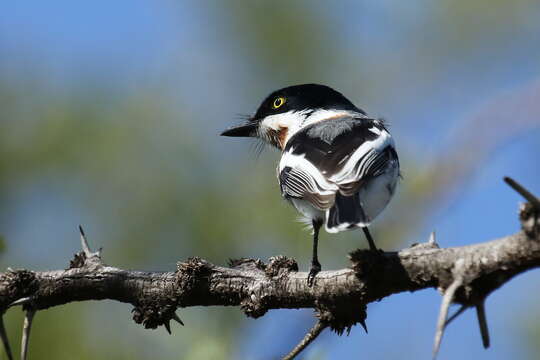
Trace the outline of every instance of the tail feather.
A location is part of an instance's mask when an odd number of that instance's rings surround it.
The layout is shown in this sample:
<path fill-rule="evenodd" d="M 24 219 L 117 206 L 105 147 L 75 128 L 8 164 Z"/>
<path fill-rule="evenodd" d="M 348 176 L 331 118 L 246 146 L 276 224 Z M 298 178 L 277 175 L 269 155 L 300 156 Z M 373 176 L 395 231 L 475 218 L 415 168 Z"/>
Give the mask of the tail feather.
<path fill-rule="evenodd" d="M 327 212 L 326 230 L 332 233 L 350 229 L 354 227 L 365 226 L 369 225 L 369 222 L 364 211 L 363 210 L 360 202 L 359 193 L 358 192 L 350 196 L 345 196 L 339 193 L 336 196 L 334 205 Z"/>

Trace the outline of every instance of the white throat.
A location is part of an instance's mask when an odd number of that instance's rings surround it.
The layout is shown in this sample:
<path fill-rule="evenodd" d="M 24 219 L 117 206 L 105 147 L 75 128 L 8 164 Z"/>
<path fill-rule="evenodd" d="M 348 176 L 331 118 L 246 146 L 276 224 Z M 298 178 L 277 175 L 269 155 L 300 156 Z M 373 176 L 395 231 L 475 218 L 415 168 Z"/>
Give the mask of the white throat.
<path fill-rule="evenodd" d="M 260 126 L 261 137 L 265 138 L 264 134 L 269 131 L 275 131 L 279 132 L 286 129 L 286 135 L 284 139 L 283 148 L 291 137 L 301 129 L 314 123 L 339 117 L 346 116 L 367 117 L 361 113 L 344 110 L 330 110 L 320 109 L 313 112 L 309 110 L 295 111 L 292 110 L 285 113 L 278 114 L 265 117 Z"/>

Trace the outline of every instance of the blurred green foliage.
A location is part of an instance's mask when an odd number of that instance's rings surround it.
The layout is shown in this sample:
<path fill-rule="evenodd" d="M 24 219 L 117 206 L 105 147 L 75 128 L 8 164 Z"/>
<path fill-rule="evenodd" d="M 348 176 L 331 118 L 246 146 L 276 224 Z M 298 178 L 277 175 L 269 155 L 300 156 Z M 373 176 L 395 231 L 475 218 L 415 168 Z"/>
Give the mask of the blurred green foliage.
<path fill-rule="evenodd" d="M 283 254 L 297 258 L 302 269 L 308 268 L 311 236 L 295 220 L 297 213 L 280 199 L 274 168 L 278 153 L 266 150 L 259 158 L 237 151 L 233 140 L 218 139 L 215 127 L 226 128 L 233 120 L 225 113 L 218 123 L 207 122 L 205 98 L 198 98 L 199 105 L 190 106 L 192 98 L 185 94 L 172 94 L 170 88 L 153 86 L 115 87 L 105 76 L 88 84 L 80 81 L 61 88 L 50 84 L 38 74 L 22 73 L 0 76 L 0 224 L 7 227 L 23 225 L 32 229 L 32 220 L 43 217 L 73 231 L 59 244 L 39 245 L 39 228 L 24 246 L 30 255 L 34 246 L 40 251 L 30 256 L 53 268 L 64 267 L 69 259 L 62 256 L 76 250 L 76 226 L 80 221 L 86 228 L 93 246 L 103 246 L 105 260 L 114 266 L 155 270 L 174 270 L 175 262 L 196 255 L 221 265 L 232 257 L 266 257 Z M 375 67 L 369 49 L 362 47 L 362 33 L 355 39 L 340 39 L 340 21 L 364 21 L 363 17 L 349 19 L 346 5 L 312 5 L 307 2 L 234 2 L 192 5 L 217 26 L 206 29 L 214 38 L 225 32 L 226 48 L 237 52 L 237 61 L 258 76 L 240 91 L 269 91 L 284 84 L 312 81 L 332 83 L 338 73 L 347 71 L 341 90 L 376 104 L 376 92 L 366 92 L 366 88 L 382 90 L 399 76 L 406 84 L 408 72 L 400 72 L 404 63 L 425 70 L 424 82 L 435 82 L 443 76 L 437 67 L 454 60 L 449 53 L 466 53 L 480 43 L 488 44 L 494 30 L 510 35 L 520 24 L 520 16 L 529 9 L 531 1 L 443 1 L 430 7 L 422 23 L 412 27 L 411 43 L 424 57 L 421 63 L 394 57 L 378 57 Z M 237 353 L 237 338 L 244 318 L 238 309 L 189 309 L 180 313 L 187 325 L 173 343 L 163 340 L 164 330 L 148 331 L 132 323 L 127 305 L 102 302 L 73 304 L 37 313 L 30 350 L 31 359 L 94 359 L 99 358 L 132 359 L 153 358 L 156 345 L 161 358 L 205 359 L 229 359 Z M 403 240 L 425 220 L 418 214 L 436 207 L 444 196 L 444 181 L 436 177 L 441 168 L 422 165 L 404 147 L 402 159 L 405 176 L 398 195 L 374 231 L 376 242 L 384 249 L 398 248 Z M 346 253 L 355 247 L 367 245 L 359 232 L 323 236 L 320 251 L 323 268 L 347 266 Z M 25 260 L 18 245 L 0 237 L 1 267 Z M 5 315 L 9 334 L 19 334 L 22 315 L 17 309 Z M 65 249 L 58 255 L 43 252 L 50 246 Z M 164 75 L 180 72 L 173 63 Z M 201 87 L 213 87 L 210 79 Z M 15 214 L 22 206 L 29 211 Z M 21 341 L 11 335 L 13 344 Z"/>

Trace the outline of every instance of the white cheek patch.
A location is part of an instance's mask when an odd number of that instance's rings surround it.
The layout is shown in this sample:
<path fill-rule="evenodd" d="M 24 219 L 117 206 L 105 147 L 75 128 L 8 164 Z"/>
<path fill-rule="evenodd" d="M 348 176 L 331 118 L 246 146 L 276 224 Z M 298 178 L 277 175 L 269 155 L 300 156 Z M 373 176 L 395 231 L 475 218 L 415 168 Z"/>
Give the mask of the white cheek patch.
<path fill-rule="evenodd" d="M 283 147 L 294 134 L 303 128 L 314 123 L 342 116 L 349 116 L 364 117 L 364 115 L 349 111 L 337 110 L 328 110 L 320 109 L 314 112 L 309 110 L 295 111 L 292 110 L 285 113 L 267 116 L 261 123 L 261 129 L 263 134 L 270 130 L 276 131 L 280 131 L 283 129 L 287 129 L 287 133 Z"/>
<path fill-rule="evenodd" d="M 291 110 L 291 111 L 284 113 L 274 115 L 270 115 L 264 118 L 262 122 L 262 126 L 273 130 L 278 131 L 283 128 L 291 129 L 297 126 L 300 126 L 305 118 L 303 112 L 296 112 Z"/>
<path fill-rule="evenodd" d="M 270 139 L 265 135 L 271 132 L 281 132 L 282 130 L 286 130 L 286 137 L 283 144 L 280 145 L 284 147 L 289 138 L 301 128 L 303 123 L 305 119 L 306 112 L 302 111 L 294 111 L 292 110 L 287 112 L 279 114 L 274 115 L 270 115 L 264 118 L 260 126 L 260 134 L 263 139 Z"/>

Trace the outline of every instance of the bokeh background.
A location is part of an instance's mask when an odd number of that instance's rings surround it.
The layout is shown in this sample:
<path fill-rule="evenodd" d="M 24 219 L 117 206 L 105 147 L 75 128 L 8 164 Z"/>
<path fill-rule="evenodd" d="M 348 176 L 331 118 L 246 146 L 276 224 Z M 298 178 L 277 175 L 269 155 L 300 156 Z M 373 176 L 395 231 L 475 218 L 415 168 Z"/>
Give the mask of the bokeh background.
<path fill-rule="evenodd" d="M 196 255 L 221 265 L 230 258 L 258 257 L 264 260 L 279 253 L 297 258 L 302 269 L 309 268 L 311 237 L 296 220 L 297 213 L 280 198 L 274 170 L 279 154 L 269 148 L 258 157 L 252 142 L 218 137 L 222 129 L 239 122 L 239 114 L 250 114 L 270 91 L 287 85 L 310 82 L 332 85 L 370 114 L 388 119 L 401 156 L 404 178 L 392 203 L 372 227 L 376 241 L 383 249 L 399 249 L 427 239 L 433 229 L 441 246 L 460 246 L 506 235 L 518 231 L 517 211 L 520 198 L 501 181 L 508 174 L 540 195 L 540 4 L 537 0 L 341 1 L 130 1 L 4 1 L 0 5 L 0 268 L 56 269 L 65 267 L 79 247 L 77 224 L 83 224 L 94 247 L 103 247 L 105 262 L 119 267 L 161 271 L 175 270 L 175 262 Z M 31 359 L 271 359 L 288 352 L 314 322 L 312 310 L 276 310 L 257 320 L 247 319 L 238 308 L 191 308 L 179 311 L 186 327 L 173 326 L 171 337 L 162 329 L 146 330 L 132 322 L 129 305 L 108 301 L 71 304 L 37 313 L 30 346 Z M 326 332 L 301 356 L 306 359 L 429 359 L 441 296 L 431 289 L 392 296 L 368 307 L 368 335 L 356 327 L 348 337 Z M 540 271 L 531 271 L 515 279 L 487 299 L 487 309 L 493 347 L 483 350 L 474 312 L 467 312 L 450 326 L 443 340 L 439 359 L 538 359 L 540 350 Z M 354 232 L 331 236 L 323 234 L 319 255 L 325 269 L 348 267 L 347 252 L 366 243 L 360 233 Z M 8 332 L 16 351 L 20 342 L 22 311 L 14 308 L 6 316 Z"/>

